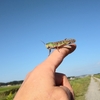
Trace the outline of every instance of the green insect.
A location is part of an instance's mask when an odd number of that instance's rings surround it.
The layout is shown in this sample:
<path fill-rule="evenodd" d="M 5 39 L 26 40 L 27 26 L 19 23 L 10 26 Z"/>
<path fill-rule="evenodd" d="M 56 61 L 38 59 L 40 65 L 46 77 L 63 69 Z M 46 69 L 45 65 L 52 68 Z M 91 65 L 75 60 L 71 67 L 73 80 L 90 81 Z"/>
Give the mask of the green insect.
<path fill-rule="evenodd" d="M 70 46 L 73 42 L 74 44 L 76 40 L 74 39 L 63 39 L 65 40 L 54 42 L 50 42 L 45 44 L 43 41 L 40 41 L 44 43 L 47 49 L 49 49 L 49 56 L 51 52 L 51 49 L 58 49 L 59 52 L 59 48 L 65 47 L 70 48 L 72 47 Z"/>

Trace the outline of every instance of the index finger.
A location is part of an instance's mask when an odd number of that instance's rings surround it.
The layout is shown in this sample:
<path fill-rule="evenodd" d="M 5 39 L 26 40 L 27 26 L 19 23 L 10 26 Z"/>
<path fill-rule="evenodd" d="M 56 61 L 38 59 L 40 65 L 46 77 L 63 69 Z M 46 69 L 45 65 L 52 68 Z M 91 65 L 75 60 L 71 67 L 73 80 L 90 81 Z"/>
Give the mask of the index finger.
<path fill-rule="evenodd" d="M 51 56 L 47 56 L 49 57 L 42 63 L 46 65 L 48 66 L 41 66 L 44 67 L 47 69 L 49 68 L 50 69 L 53 71 L 57 70 L 56 69 L 67 55 L 71 53 L 76 49 L 76 45 L 74 44 L 70 46 L 72 47 L 70 48 L 59 48 L 59 52 L 57 49 L 53 51 L 50 55 Z"/>

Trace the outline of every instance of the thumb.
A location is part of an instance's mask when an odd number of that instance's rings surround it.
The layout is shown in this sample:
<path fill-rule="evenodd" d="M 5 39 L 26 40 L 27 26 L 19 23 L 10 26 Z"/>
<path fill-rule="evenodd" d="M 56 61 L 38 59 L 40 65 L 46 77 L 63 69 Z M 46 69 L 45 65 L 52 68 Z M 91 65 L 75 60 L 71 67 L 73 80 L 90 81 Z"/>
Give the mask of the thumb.
<path fill-rule="evenodd" d="M 50 55 L 49 57 L 48 55 L 48 57 L 43 63 L 47 65 L 48 66 L 41 66 L 44 67 L 47 69 L 50 68 L 54 73 L 56 69 L 67 55 L 71 53 L 75 50 L 76 46 L 74 43 L 73 45 L 69 45 L 72 47 L 70 48 L 66 48 L 62 47 L 64 48 L 59 48 L 59 52 L 57 49 L 53 51 Z"/>

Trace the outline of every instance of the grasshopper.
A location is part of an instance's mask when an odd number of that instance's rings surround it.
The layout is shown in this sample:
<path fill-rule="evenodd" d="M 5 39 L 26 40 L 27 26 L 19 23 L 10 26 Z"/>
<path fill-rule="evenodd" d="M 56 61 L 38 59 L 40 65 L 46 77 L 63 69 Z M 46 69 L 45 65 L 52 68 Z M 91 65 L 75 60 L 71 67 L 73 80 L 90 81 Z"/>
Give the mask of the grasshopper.
<path fill-rule="evenodd" d="M 65 47 L 70 48 L 72 47 L 70 46 L 73 42 L 74 44 L 76 40 L 74 39 L 65 39 L 60 41 L 54 42 L 50 42 L 45 44 L 43 41 L 40 41 L 44 43 L 47 49 L 49 49 L 49 56 L 51 52 L 51 49 L 57 49 L 59 52 L 59 48 Z"/>

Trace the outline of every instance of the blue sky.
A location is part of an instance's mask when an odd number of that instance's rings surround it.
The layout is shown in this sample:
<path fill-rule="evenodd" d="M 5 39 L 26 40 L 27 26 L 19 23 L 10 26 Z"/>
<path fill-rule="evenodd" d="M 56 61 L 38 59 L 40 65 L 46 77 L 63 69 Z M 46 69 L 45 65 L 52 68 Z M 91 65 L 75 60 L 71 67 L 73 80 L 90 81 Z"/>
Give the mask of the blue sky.
<path fill-rule="evenodd" d="M 66 38 L 72 38 L 76 39 L 76 43 L 77 47 L 75 51 L 71 54 L 67 56 L 57 70 L 59 72 L 64 73 L 68 76 L 88 74 L 100 73 L 100 44 L 99 46 L 100 40 L 100 1 L 98 0 L 0 0 L 0 82 L 6 82 L 16 80 L 20 80 L 24 79 L 28 72 L 30 72 L 37 65 L 46 59 L 48 55 L 48 51 L 40 40 L 44 41 L 45 43 L 49 42 L 62 40 Z"/>

